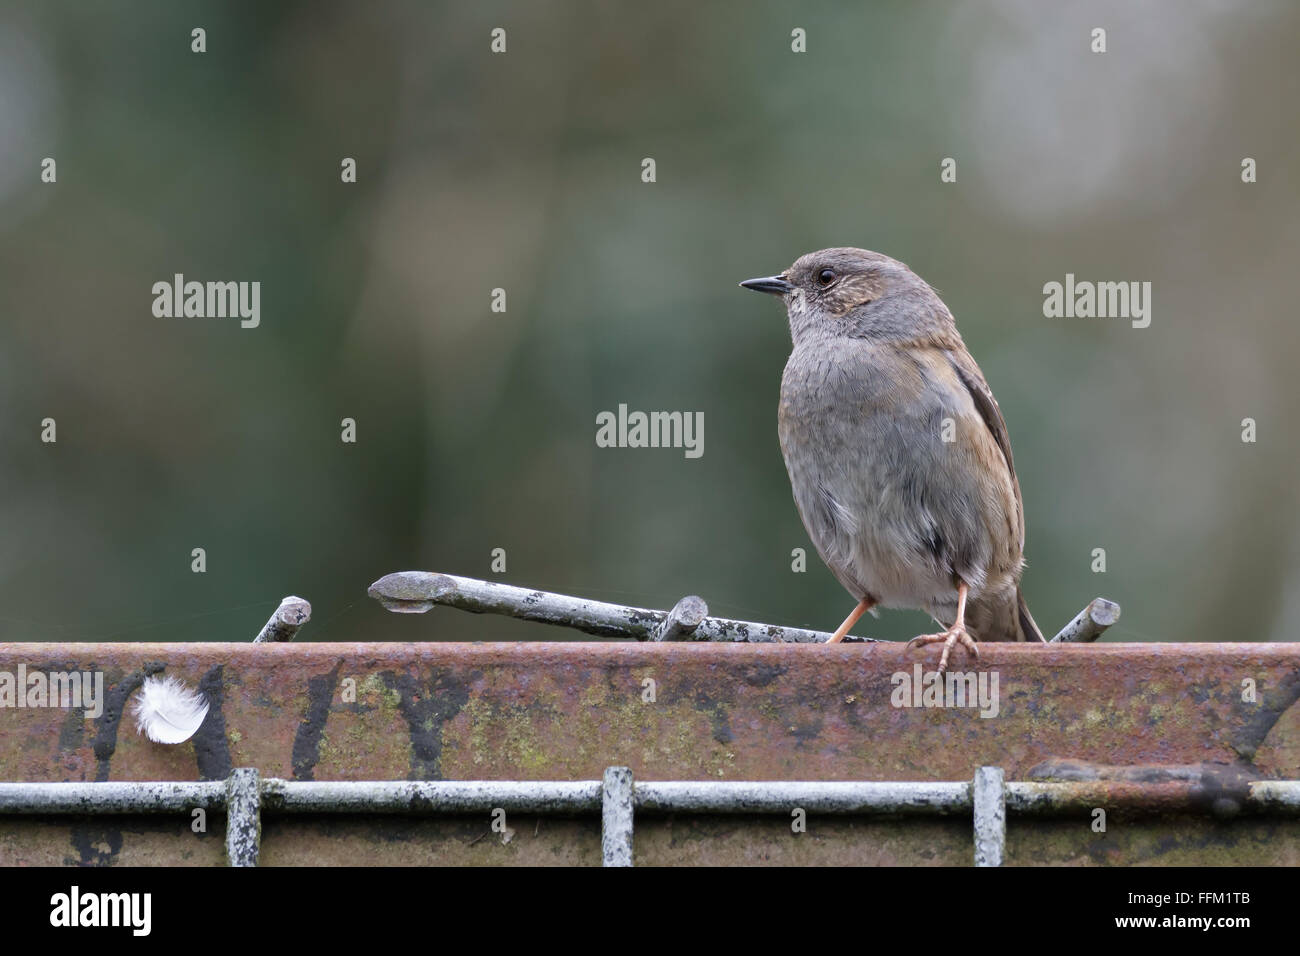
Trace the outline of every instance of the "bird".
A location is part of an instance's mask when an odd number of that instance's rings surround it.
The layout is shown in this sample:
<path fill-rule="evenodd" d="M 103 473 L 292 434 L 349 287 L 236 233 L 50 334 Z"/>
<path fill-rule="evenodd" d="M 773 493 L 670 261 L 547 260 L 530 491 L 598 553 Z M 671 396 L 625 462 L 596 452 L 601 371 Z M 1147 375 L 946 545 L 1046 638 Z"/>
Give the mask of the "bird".
<path fill-rule="evenodd" d="M 783 297 L 793 345 L 781 379 L 778 424 L 780 445 L 800 518 L 821 559 L 858 604 L 827 642 L 839 643 L 865 612 L 877 607 L 927 612 L 944 630 L 914 638 L 908 647 L 942 643 L 939 672 L 944 673 L 956 645 L 978 658 L 977 642 L 1044 642 L 1019 587 L 1024 563 L 1024 514 L 1006 423 L 981 370 L 963 342 L 950 311 L 933 288 L 901 262 L 877 252 L 843 246 L 805 254 L 781 274 L 742 281 L 740 287 Z"/>

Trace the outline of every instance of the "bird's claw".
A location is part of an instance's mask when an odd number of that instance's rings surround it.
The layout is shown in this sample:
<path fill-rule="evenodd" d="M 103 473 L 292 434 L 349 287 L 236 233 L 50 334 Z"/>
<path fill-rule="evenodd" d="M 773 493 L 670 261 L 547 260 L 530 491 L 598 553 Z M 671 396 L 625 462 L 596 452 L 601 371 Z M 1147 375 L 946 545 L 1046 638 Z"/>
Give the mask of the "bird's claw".
<path fill-rule="evenodd" d="M 974 658 L 978 660 L 979 654 L 977 644 L 970 636 L 963 624 L 955 624 L 942 633 L 923 635 L 918 636 L 909 641 L 906 647 L 910 648 L 915 644 L 919 646 L 940 642 L 944 644 L 938 667 L 938 673 L 943 674 L 946 670 L 947 665 L 952 649 L 956 644 L 960 644 L 969 651 Z"/>

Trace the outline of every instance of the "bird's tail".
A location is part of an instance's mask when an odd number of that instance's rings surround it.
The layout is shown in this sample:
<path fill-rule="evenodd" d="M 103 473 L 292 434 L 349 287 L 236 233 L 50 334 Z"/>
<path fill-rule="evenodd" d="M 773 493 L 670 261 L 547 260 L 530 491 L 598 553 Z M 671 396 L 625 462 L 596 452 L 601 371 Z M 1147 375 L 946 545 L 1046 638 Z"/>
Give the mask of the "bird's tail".
<path fill-rule="evenodd" d="M 1046 639 L 1038 627 L 1028 608 L 1021 590 L 1017 587 L 1016 595 L 1018 624 L 1022 635 L 1019 640 L 1038 643 L 1044 643 Z"/>
<path fill-rule="evenodd" d="M 1004 592 L 995 599 L 989 596 L 982 600 L 972 602 L 968 607 L 966 621 L 976 640 L 983 642 L 1020 642 L 1041 643 L 1045 640 L 1030 612 L 1022 594 L 1017 586 L 1014 593 Z"/>

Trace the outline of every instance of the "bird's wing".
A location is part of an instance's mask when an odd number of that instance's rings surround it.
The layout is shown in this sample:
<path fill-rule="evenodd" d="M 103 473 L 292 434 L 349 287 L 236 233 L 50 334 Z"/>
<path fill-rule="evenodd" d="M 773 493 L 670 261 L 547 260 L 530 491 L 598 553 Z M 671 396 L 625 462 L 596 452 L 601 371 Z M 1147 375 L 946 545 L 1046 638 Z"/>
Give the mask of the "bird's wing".
<path fill-rule="evenodd" d="M 947 350 L 947 357 L 953 369 L 970 395 L 980 415 L 1002 453 L 1013 485 L 1020 529 L 1020 549 L 1023 554 L 1024 542 L 1023 504 L 1014 465 L 1007 427 L 997 402 L 978 367 L 965 349 L 959 351 Z"/>

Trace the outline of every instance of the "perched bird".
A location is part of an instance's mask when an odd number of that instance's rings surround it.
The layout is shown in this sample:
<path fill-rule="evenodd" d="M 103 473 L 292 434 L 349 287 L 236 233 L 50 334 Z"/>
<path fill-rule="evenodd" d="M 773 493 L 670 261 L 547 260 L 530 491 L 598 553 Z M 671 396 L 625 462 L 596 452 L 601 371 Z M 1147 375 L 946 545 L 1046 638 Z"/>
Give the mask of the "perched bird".
<path fill-rule="evenodd" d="M 925 610 L 946 630 L 917 637 L 910 644 L 943 643 L 939 671 L 946 670 L 952 648 L 959 643 L 978 658 L 977 641 L 1044 641 L 1019 590 L 1024 544 L 1023 508 L 1005 421 L 981 371 L 963 343 L 950 312 L 933 289 L 905 265 L 885 255 L 856 248 L 832 248 L 802 256 L 782 274 L 740 282 L 741 287 L 784 297 L 794 344 L 782 378 L 779 411 L 780 442 L 801 520 L 823 561 L 859 603 L 830 639 L 840 642 L 863 613 L 875 606 Z"/>

